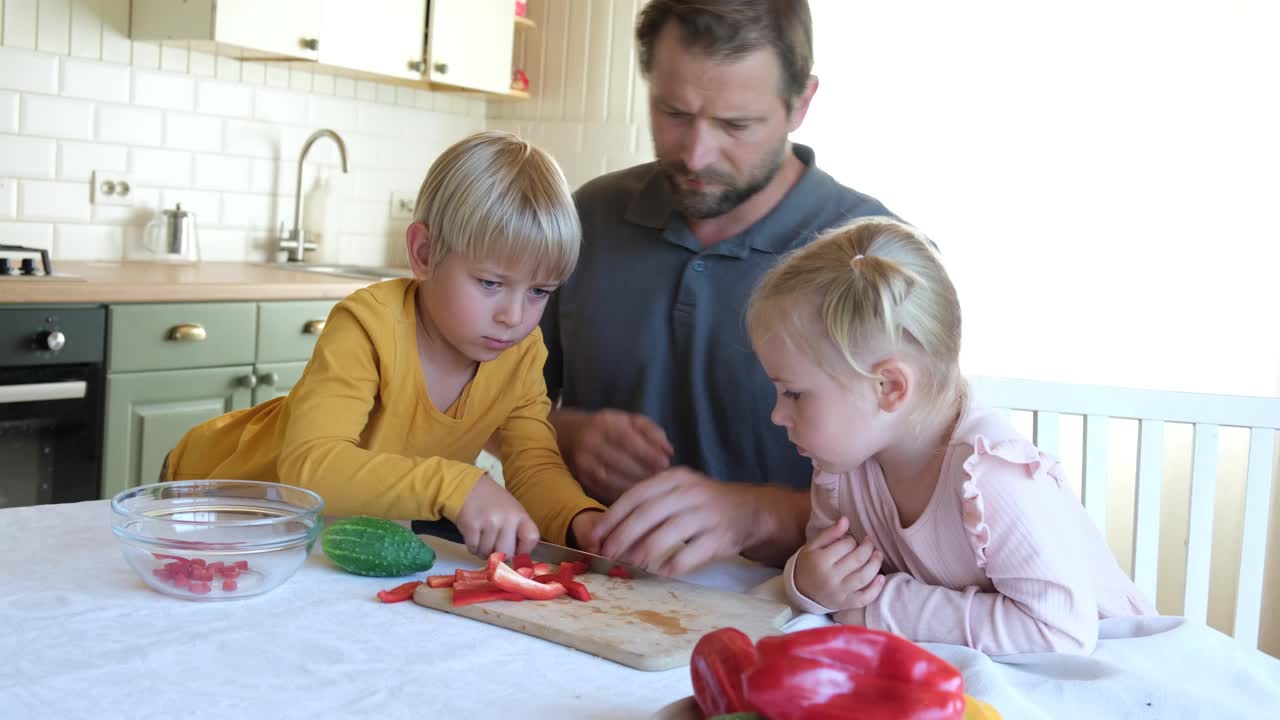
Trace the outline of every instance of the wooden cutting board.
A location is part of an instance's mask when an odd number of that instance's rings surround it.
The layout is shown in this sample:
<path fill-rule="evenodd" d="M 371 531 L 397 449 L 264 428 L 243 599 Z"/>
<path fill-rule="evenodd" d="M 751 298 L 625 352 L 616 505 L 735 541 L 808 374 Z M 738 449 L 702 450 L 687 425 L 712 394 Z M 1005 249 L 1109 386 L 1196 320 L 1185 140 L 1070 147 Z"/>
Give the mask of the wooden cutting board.
<path fill-rule="evenodd" d="M 414 601 L 420 605 L 507 628 L 596 655 L 640 670 L 661 671 L 688 665 L 694 645 L 705 634 L 721 627 L 736 627 L 754 640 L 777 632 L 793 613 L 787 605 L 755 597 L 662 578 L 622 579 L 591 573 L 578 577 L 590 590 L 593 600 L 585 603 L 563 597 L 548 601 L 492 602 L 453 608 L 451 588 L 432 589 L 423 584 L 415 592 Z M 475 569 L 483 564 L 459 544 L 432 537 L 423 539 L 438 553 L 437 567 L 428 574 L 442 574 L 458 567 Z"/>

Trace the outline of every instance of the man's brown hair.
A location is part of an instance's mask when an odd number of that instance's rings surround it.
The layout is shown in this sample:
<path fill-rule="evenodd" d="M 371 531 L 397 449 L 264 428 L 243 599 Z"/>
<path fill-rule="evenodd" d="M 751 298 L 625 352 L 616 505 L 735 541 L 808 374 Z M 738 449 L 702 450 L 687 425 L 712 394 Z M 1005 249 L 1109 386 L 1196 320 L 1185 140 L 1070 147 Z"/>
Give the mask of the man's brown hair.
<path fill-rule="evenodd" d="M 779 61 L 782 73 L 782 96 L 788 105 L 806 89 L 813 65 L 813 34 L 808 0 L 650 0 L 639 14 L 636 30 L 641 68 L 647 77 L 652 68 L 654 46 L 658 36 L 670 20 L 678 24 L 684 46 L 718 60 L 735 60 L 764 47 L 772 49 Z"/>

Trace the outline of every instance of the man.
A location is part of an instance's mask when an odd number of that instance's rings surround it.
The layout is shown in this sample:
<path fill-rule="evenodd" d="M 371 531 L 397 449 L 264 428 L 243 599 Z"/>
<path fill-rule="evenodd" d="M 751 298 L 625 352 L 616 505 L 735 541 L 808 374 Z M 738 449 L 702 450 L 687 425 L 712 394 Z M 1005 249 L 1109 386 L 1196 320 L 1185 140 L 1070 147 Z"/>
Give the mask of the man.
<path fill-rule="evenodd" d="M 857 216 L 890 214 L 877 200 L 843 187 L 814 165 L 814 152 L 787 139 L 803 120 L 819 83 L 812 75 L 812 26 L 806 0 L 651 0 L 636 23 L 641 67 L 650 87 L 650 115 L 656 162 L 605 175 L 584 185 L 575 195 L 585 237 L 578 267 L 543 316 L 548 392 L 563 405 L 551 415 L 565 459 L 590 495 L 612 505 L 589 538 L 577 540 L 606 554 L 680 575 L 711 559 L 739 554 L 778 566 L 803 543 L 812 466 L 789 443 L 785 431 L 769 422 L 776 392 L 752 352 L 742 319 L 751 293 L 761 276 L 787 252 L 807 242 L 823 230 Z"/>

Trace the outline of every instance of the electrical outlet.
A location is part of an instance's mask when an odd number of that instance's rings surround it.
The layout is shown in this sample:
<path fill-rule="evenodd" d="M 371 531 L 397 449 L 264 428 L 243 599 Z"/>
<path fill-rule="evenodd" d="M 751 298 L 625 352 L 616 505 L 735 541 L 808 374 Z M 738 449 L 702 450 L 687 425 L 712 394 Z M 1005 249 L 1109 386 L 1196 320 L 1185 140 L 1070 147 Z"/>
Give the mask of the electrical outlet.
<path fill-rule="evenodd" d="M 416 202 L 416 197 L 403 194 L 404 193 L 393 192 L 391 198 L 391 219 L 397 219 L 410 220 L 413 218 Z"/>
<path fill-rule="evenodd" d="M 136 189 L 132 177 L 127 173 L 120 171 L 110 171 L 94 170 L 91 177 L 91 203 L 103 205 L 133 206 L 135 201 Z"/>

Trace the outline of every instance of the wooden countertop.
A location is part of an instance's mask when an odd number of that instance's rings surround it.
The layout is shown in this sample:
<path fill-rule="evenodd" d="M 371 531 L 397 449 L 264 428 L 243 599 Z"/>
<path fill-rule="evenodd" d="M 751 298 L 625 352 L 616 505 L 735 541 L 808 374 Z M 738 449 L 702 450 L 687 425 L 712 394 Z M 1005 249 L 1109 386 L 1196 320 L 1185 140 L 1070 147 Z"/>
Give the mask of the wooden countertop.
<path fill-rule="evenodd" d="M 285 269 L 252 263 L 230 262 L 205 262 L 193 264 L 173 264 L 149 262 L 85 262 L 61 261 L 55 264 L 56 273 L 69 275 L 79 279 L 0 278 L 0 303 L 74 303 L 183 302 L 243 300 L 293 300 L 341 298 L 375 281 Z"/>

